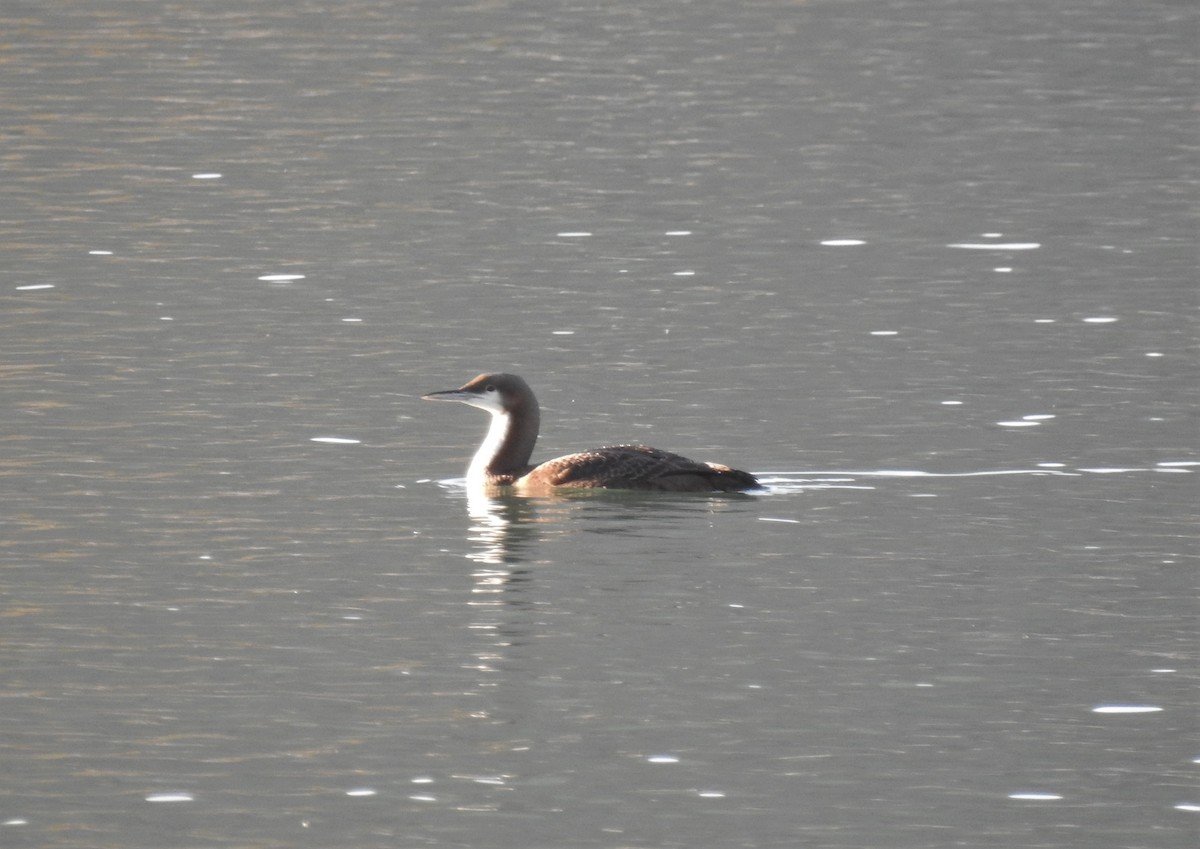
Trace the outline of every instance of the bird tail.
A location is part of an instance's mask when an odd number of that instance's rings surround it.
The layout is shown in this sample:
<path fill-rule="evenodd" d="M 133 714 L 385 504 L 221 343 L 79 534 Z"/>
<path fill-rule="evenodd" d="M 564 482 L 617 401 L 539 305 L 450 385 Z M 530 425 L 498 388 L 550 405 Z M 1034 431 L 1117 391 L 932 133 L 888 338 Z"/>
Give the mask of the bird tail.
<path fill-rule="evenodd" d="M 727 466 L 709 462 L 704 464 L 711 472 L 707 475 L 715 490 L 733 492 L 762 487 L 755 476 L 747 472 L 731 468 Z"/>

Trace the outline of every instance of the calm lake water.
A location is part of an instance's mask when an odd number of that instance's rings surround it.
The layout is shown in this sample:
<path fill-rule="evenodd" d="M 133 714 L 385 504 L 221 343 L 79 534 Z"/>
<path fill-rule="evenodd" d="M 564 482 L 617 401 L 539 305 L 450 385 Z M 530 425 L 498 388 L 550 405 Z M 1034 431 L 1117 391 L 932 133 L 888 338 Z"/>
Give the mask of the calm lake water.
<path fill-rule="evenodd" d="M 0 698 L 0 845 L 7 847 L 486 847 L 490 849 L 846 847 L 1190 847 L 1198 839 L 1197 564 L 1196 9 L 1189 3 L 1112 0 L 516 3 L 50 2 L 0 8 L 4 200 L 0 221 Z M 458 480 L 487 423 L 478 411 L 417 400 L 497 368 L 524 374 L 544 405 L 540 459 L 600 444 L 639 441 L 760 473 L 768 489 L 742 497 L 599 496 L 477 499 Z"/>

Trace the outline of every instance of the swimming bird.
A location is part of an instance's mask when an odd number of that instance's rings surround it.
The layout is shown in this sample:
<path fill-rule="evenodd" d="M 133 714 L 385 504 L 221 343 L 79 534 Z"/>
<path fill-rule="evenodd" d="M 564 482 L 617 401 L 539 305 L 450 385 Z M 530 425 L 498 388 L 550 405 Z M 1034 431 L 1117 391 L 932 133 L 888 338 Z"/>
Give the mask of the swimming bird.
<path fill-rule="evenodd" d="M 493 417 L 487 434 L 466 472 L 468 485 L 509 486 L 522 491 L 541 491 L 560 488 L 595 488 L 687 492 L 743 491 L 761 486 L 752 474 L 715 463 L 699 462 L 662 450 L 639 445 L 608 446 L 562 456 L 537 465 L 529 463 L 540 428 L 540 408 L 532 390 L 520 376 L 504 373 L 479 375 L 458 389 L 434 392 L 421 396 L 426 400 L 458 401 L 488 411 Z"/>

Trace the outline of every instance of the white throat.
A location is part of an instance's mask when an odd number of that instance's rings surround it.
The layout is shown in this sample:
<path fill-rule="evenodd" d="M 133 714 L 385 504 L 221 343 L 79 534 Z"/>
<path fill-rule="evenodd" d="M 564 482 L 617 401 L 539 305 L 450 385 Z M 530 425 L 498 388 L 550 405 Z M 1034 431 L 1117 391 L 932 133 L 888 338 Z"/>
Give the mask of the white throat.
<path fill-rule="evenodd" d="M 480 485 L 486 483 L 488 466 L 495 457 L 497 452 L 507 436 L 510 424 L 510 418 L 507 412 L 502 409 L 498 410 L 482 407 L 491 413 L 492 417 L 487 435 L 474 456 L 468 468 L 467 475 L 467 485 Z"/>

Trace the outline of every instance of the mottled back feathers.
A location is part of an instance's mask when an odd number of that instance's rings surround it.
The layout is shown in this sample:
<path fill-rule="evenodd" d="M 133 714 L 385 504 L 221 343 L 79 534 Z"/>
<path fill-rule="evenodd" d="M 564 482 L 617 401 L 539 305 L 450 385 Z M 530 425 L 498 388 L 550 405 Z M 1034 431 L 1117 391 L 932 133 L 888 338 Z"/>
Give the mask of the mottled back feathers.
<path fill-rule="evenodd" d="M 578 488 L 607 488 L 683 492 L 741 491 L 759 486 L 757 481 L 751 474 L 713 463 L 700 463 L 667 451 L 639 445 L 623 445 L 606 447 L 570 454 L 542 463 L 515 481 L 515 485 L 524 489 L 565 487 Z"/>

